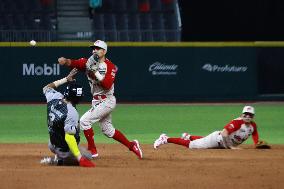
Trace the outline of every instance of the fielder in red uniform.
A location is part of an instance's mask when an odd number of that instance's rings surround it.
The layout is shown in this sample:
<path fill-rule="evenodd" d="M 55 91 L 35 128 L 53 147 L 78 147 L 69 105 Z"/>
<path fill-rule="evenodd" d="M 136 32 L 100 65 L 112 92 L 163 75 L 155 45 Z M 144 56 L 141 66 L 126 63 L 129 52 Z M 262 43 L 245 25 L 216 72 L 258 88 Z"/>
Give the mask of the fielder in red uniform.
<path fill-rule="evenodd" d="M 59 58 L 58 61 L 60 65 L 64 65 L 72 68 L 76 68 L 81 71 L 86 73 L 87 78 L 91 89 L 92 97 L 93 95 L 92 103 L 92 107 L 81 117 L 80 122 L 80 126 L 83 131 L 86 138 L 88 142 L 88 149 L 92 154 L 94 158 L 98 156 L 97 150 L 94 141 L 94 133 L 92 127 L 94 123 L 98 122 L 102 132 L 108 137 L 112 138 L 126 146 L 129 150 L 133 152 L 141 159 L 142 157 L 142 151 L 140 147 L 139 142 L 135 140 L 131 142 L 118 130 L 113 127 L 111 116 L 111 113 L 114 109 L 116 105 L 116 99 L 114 95 L 114 83 L 117 70 L 117 67 L 108 59 L 105 56 L 107 52 L 107 44 L 103 41 L 97 40 L 94 44 L 90 46 L 92 50 L 92 55 L 89 59 L 84 58 L 78 59 L 67 59 L 63 57 Z"/>
<path fill-rule="evenodd" d="M 183 133 L 181 138 L 170 138 L 165 134 L 161 134 L 159 138 L 154 142 L 154 148 L 156 149 L 163 144 L 172 143 L 184 146 L 191 149 L 210 149 L 214 148 L 227 149 L 239 149 L 238 146 L 248 139 L 251 134 L 255 145 L 258 143 L 259 139 L 256 123 L 253 120 L 255 113 L 255 109 L 251 106 L 244 106 L 241 116 L 233 120 L 226 125 L 222 131 L 216 131 L 212 133 L 205 137 L 201 136 L 194 136 L 187 133 Z"/>

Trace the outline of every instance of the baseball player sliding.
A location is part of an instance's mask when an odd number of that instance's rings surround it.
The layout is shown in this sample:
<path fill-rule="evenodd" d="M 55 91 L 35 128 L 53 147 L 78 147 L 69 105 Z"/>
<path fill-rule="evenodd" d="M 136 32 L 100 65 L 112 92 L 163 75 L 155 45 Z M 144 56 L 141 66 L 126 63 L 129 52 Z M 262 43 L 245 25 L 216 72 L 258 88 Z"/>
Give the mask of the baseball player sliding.
<path fill-rule="evenodd" d="M 111 113 L 114 109 L 116 105 L 116 99 L 114 95 L 114 82 L 117 70 L 117 67 L 108 59 L 105 56 L 107 52 L 107 44 L 103 41 L 97 40 L 94 44 L 90 46 L 92 50 L 92 55 L 88 59 L 84 58 L 79 59 L 75 60 L 62 57 L 58 59 L 59 64 L 73 68 L 76 68 L 81 71 L 86 73 L 87 78 L 89 82 L 90 87 L 93 98 L 92 103 L 92 107 L 81 117 L 80 122 L 80 126 L 83 131 L 86 138 L 88 142 L 88 150 L 92 153 L 92 157 L 97 157 L 98 153 L 94 141 L 94 133 L 92 127 L 94 123 L 98 122 L 102 132 L 108 137 L 112 138 L 126 146 L 129 150 L 133 152 L 141 159 L 142 157 L 142 151 L 140 147 L 139 142 L 135 140 L 131 142 L 118 130 L 113 127 L 111 116 Z"/>
<path fill-rule="evenodd" d="M 182 145 L 190 149 L 209 149 L 213 148 L 228 149 L 239 149 L 239 145 L 243 143 L 251 134 L 256 147 L 259 142 L 259 138 L 257 130 L 257 125 L 253 120 L 255 113 L 255 109 L 251 106 L 245 106 L 240 117 L 233 120 L 226 125 L 222 131 L 216 131 L 212 133 L 205 137 L 201 136 L 194 136 L 187 133 L 183 133 L 181 138 L 170 138 L 165 134 L 161 134 L 159 138 L 154 142 L 154 148 L 156 149 L 164 144 L 171 143 Z"/>
<path fill-rule="evenodd" d="M 93 167 L 96 165 L 82 155 L 78 147 L 80 139 L 79 132 L 80 131 L 78 123 L 79 121 L 79 115 L 75 107 L 79 102 L 83 95 L 83 91 L 81 86 L 72 81 L 74 76 L 78 71 L 75 69 L 73 69 L 68 76 L 62 79 L 53 82 L 47 85 L 43 88 L 43 92 L 46 98 L 47 102 L 47 111 L 48 129 L 50 137 L 49 143 L 48 145 L 50 150 L 55 154 L 55 158 L 47 157 L 41 160 L 41 164 L 56 165 L 78 165 L 85 167 Z M 55 90 L 59 85 L 69 82 L 63 95 Z"/>

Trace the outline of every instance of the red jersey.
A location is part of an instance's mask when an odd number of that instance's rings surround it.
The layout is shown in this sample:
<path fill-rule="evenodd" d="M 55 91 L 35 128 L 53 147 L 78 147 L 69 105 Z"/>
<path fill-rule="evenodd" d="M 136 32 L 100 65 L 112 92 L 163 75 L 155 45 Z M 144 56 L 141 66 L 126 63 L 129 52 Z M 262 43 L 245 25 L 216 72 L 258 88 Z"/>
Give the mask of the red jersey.
<path fill-rule="evenodd" d="M 98 69 L 99 73 L 103 76 L 103 80 L 102 81 L 98 81 L 94 73 L 91 71 L 86 70 L 86 64 L 88 59 L 84 58 L 83 58 L 75 60 L 71 60 L 71 65 L 69 65 L 73 68 L 76 68 L 81 71 L 84 71 L 86 74 L 91 88 L 91 92 L 93 96 L 98 95 L 113 95 L 114 91 L 114 82 L 117 70 L 117 68 L 111 61 L 107 59 L 103 62 L 98 63 Z"/>
<path fill-rule="evenodd" d="M 255 145 L 257 143 L 259 138 L 257 130 L 257 126 L 255 122 L 247 123 L 245 123 L 240 117 L 238 118 L 233 120 L 224 127 L 229 133 L 229 138 L 232 146 L 236 146 L 242 143 L 246 140 L 247 140 L 251 134 Z"/>

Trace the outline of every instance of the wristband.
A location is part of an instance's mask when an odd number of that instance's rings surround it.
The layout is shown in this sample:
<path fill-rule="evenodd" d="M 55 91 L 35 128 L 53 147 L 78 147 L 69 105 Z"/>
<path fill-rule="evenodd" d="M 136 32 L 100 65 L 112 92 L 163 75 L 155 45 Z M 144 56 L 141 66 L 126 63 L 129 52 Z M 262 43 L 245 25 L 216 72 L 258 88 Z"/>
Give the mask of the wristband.
<path fill-rule="evenodd" d="M 66 77 L 64 78 L 53 82 L 55 86 L 56 87 L 57 87 L 63 84 L 67 83 L 67 78 Z"/>

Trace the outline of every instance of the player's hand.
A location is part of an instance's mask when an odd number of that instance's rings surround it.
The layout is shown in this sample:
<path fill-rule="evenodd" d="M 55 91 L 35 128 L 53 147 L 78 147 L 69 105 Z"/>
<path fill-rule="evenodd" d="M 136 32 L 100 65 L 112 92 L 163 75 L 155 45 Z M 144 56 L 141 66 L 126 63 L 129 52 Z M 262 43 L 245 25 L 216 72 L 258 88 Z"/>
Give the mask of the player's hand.
<path fill-rule="evenodd" d="M 58 63 L 61 65 L 65 65 L 69 62 L 68 61 L 65 57 L 62 57 L 58 58 Z"/>
<path fill-rule="evenodd" d="M 74 77 L 78 72 L 79 71 L 75 68 L 73 69 L 72 69 L 66 78 L 68 82 L 70 82 L 75 80 Z"/>
<path fill-rule="evenodd" d="M 89 160 L 82 156 L 79 161 L 79 165 L 82 167 L 95 167 L 95 164 Z"/>

